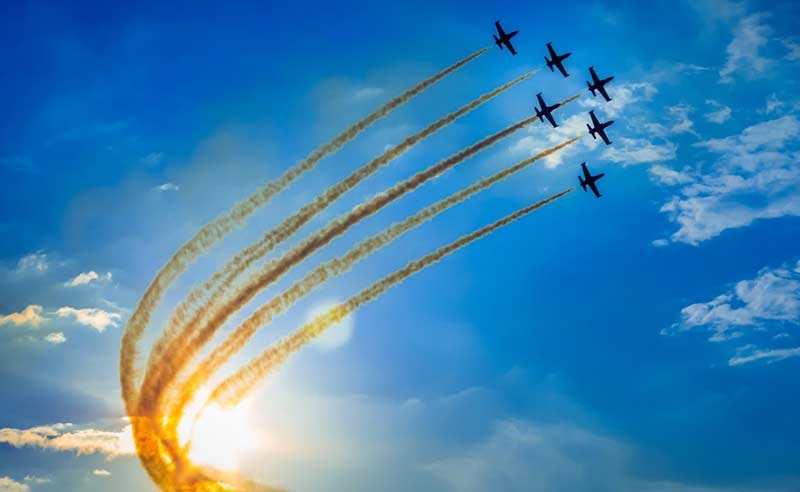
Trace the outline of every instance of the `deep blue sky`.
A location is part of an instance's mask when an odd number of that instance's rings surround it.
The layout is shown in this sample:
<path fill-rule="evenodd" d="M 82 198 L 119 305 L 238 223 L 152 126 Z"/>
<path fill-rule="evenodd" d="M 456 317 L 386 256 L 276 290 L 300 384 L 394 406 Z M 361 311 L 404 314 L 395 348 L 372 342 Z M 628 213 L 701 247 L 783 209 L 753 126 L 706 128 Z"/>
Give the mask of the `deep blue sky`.
<path fill-rule="evenodd" d="M 249 453 L 241 469 L 254 478 L 298 490 L 388 490 L 784 491 L 800 489 L 800 386 L 800 253 L 800 86 L 800 7 L 794 2 L 688 2 L 595 2 L 494 4 L 490 2 L 237 3 L 143 4 L 16 2 L 2 7 L 0 105 L 0 315 L 0 491 L 139 490 L 150 485 L 137 460 L 125 452 L 109 461 L 103 452 L 87 453 L 94 439 L 115 439 L 124 426 L 117 371 L 120 338 L 130 312 L 156 271 L 196 230 L 381 103 L 430 74 L 490 43 L 495 18 L 521 33 L 514 40 L 518 57 L 493 49 L 387 117 L 300 180 L 192 268 L 169 295 L 148 336 L 183 294 L 269 227 L 393 143 L 488 90 L 542 64 L 546 41 L 571 52 L 568 80 L 546 69 L 427 140 L 368 180 L 301 231 L 300 239 L 355 204 L 459 149 L 532 113 L 536 91 L 555 101 L 583 90 L 584 98 L 557 113 L 558 130 L 536 123 L 363 222 L 291 274 L 279 287 L 362 238 L 491 172 L 585 130 L 588 109 L 617 122 L 608 130 L 614 145 L 598 146 L 586 136 L 567 152 L 518 175 L 410 233 L 303 301 L 255 339 L 244 355 L 254 355 L 326 301 L 344 299 L 410 260 L 575 181 L 581 160 L 605 174 L 600 201 L 579 190 L 426 270 L 354 314 L 352 335 L 335 348 L 310 347 L 292 359 L 256 396 L 251 417 L 272 444 Z M 617 78 L 607 87 L 614 101 L 606 104 L 584 91 L 589 64 Z M 247 314 L 277 291 L 273 286 L 247 307 Z M 77 443 L 56 451 L 58 435 Z"/>

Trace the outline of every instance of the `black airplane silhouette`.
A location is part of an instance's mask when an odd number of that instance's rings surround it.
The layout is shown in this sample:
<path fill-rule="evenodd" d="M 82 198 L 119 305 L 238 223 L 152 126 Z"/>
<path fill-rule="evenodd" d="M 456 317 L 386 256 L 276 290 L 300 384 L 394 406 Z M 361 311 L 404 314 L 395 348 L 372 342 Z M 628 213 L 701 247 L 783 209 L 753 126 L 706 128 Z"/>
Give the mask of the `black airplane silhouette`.
<path fill-rule="evenodd" d="M 512 55 L 516 55 L 517 53 L 510 41 L 514 36 L 518 34 L 518 30 L 513 31 L 509 33 L 506 33 L 501 26 L 499 21 L 495 21 L 495 26 L 497 30 L 497 35 L 493 35 L 496 44 L 502 52 L 504 44 L 506 46 Z"/>
<path fill-rule="evenodd" d="M 556 108 L 560 107 L 561 103 L 556 103 L 552 106 L 548 106 L 542 98 L 541 91 L 537 95 L 539 107 L 535 107 L 536 115 L 542 123 L 544 121 L 543 117 L 546 117 L 553 127 L 557 127 L 558 126 L 553 117 L 551 113 Z"/>
<path fill-rule="evenodd" d="M 592 65 L 589 69 L 592 80 L 591 84 L 589 81 L 586 82 L 589 89 L 593 96 L 596 96 L 596 91 L 599 91 L 606 101 L 611 101 L 612 99 L 608 95 L 605 89 L 605 85 L 609 82 L 615 78 L 612 76 L 602 79 L 599 78 L 596 73 Z"/>
<path fill-rule="evenodd" d="M 563 55 L 558 55 L 553 48 L 552 43 L 548 42 L 547 46 L 551 59 L 548 59 L 547 56 L 544 57 L 547 67 L 550 68 L 551 72 L 554 72 L 554 67 L 558 68 L 559 70 L 565 78 L 569 76 L 563 65 L 563 61 L 571 55 L 571 52 L 564 53 Z"/>
<path fill-rule="evenodd" d="M 588 131 L 595 140 L 598 133 L 607 146 L 612 143 L 608 138 L 604 129 L 614 123 L 614 120 L 610 120 L 602 123 L 598 120 L 594 113 L 594 109 L 589 112 L 592 120 L 593 127 L 587 124 Z"/>
<path fill-rule="evenodd" d="M 587 184 L 595 195 L 598 198 L 602 196 L 599 192 L 595 183 L 597 181 L 602 178 L 606 174 L 602 173 L 596 175 L 592 175 L 589 171 L 586 165 L 585 161 L 581 165 L 584 177 L 579 176 L 579 182 L 584 191 L 587 191 Z"/>

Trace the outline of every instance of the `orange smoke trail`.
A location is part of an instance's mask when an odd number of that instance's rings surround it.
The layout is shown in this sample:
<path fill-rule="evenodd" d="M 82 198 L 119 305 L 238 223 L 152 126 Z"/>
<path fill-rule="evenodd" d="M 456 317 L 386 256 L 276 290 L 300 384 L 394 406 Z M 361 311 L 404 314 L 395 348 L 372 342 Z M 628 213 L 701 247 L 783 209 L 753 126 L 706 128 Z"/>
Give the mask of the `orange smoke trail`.
<path fill-rule="evenodd" d="M 462 150 L 382 193 L 369 202 L 358 206 L 349 213 L 336 219 L 315 234 L 300 243 L 282 257 L 267 264 L 242 287 L 233 298 L 221 304 L 219 311 L 211 316 L 209 321 L 199 329 L 194 339 L 181 350 L 174 353 L 170 351 L 170 357 L 164 357 L 161 365 L 148 367 L 148 373 L 145 378 L 140 399 L 140 412 L 153 412 L 159 405 L 159 401 L 166 387 L 186 364 L 191 361 L 197 352 L 225 322 L 228 318 L 256 295 L 259 291 L 279 278 L 290 269 L 312 253 L 342 234 L 352 226 L 381 209 L 388 204 L 420 186 L 432 178 L 438 176 L 466 159 L 505 138 L 537 120 L 535 115 L 506 128 Z M 561 107 L 578 98 L 580 93 L 562 102 Z"/>
<path fill-rule="evenodd" d="M 574 137 L 510 166 L 467 187 L 399 222 L 393 224 L 383 231 L 363 241 L 341 256 L 325 263 L 259 308 L 237 327 L 194 371 L 183 383 L 178 385 L 180 392 L 171 407 L 167 421 L 166 435 L 176 441 L 176 427 L 186 406 L 191 400 L 195 393 L 210 377 L 216 371 L 244 346 L 260 327 L 267 325 L 276 316 L 331 278 L 349 271 L 357 262 L 388 244 L 403 234 L 431 219 L 442 212 L 518 172 L 576 142 L 581 137 Z"/>
<path fill-rule="evenodd" d="M 312 320 L 271 348 L 265 351 L 234 374 L 221 382 L 212 392 L 207 402 L 214 402 L 224 406 L 234 406 L 253 389 L 259 381 L 285 361 L 290 354 L 299 350 L 310 341 L 366 303 L 374 300 L 390 288 L 426 267 L 439 261 L 450 254 L 508 224 L 558 199 L 571 192 L 574 188 L 569 188 L 550 197 L 523 208 L 493 223 L 464 236 L 418 260 L 410 262 L 404 267 L 378 281 L 371 286 Z"/>
<path fill-rule="evenodd" d="M 126 326 L 121 345 L 120 362 L 120 375 L 122 394 L 128 415 L 135 415 L 138 397 L 135 384 L 137 374 L 136 363 L 139 342 L 155 308 L 166 290 L 185 269 L 192 262 L 234 228 L 244 222 L 251 213 L 262 206 L 301 175 L 312 168 L 324 157 L 336 151 L 372 124 L 429 87 L 488 51 L 488 46 L 472 54 L 427 79 L 386 103 L 372 113 L 349 128 L 329 142 L 319 147 L 306 158 L 285 172 L 281 177 L 265 186 L 245 200 L 235 205 L 231 211 L 204 226 L 170 258 L 157 274 L 144 293 Z"/>
<path fill-rule="evenodd" d="M 152 350 L 148 366 L 157 367 L 160 363 L 159 358 L 182 349 L 188 339 L 191 330 L 203 321 L 197 312 L 187 323 L 186 316 L 191 306 L 197 304 L 213 289 L 209 299 L 216 300 L 223 299 L 238 277 L 250 267 L 254 262 L 268 253 L 332 203 L 359 183 L 420 142 L 491 99 L 529 78 L 539 70 L 537 69 L 522 75 L 483 95 L 433 123 L 358 169 L 345 179 L 334 185 L 262 237 L 259 241 L 239 253 L 199 288 L 195 288 L 175 310 L 163 334 Z M 215 312 L 216 306 L 206 304 L 202 311 L 206 315 Z M 178 336 L 178 327 L 183 326 Z"/>

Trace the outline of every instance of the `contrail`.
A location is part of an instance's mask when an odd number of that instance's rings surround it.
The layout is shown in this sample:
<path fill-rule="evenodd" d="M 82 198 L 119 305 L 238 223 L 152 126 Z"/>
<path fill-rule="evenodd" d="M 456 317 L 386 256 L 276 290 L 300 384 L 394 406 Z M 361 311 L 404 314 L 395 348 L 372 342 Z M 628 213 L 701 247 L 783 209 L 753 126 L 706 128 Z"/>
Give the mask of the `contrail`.
<path fill-rule="evenodd" d="M 207 293 L 214 289 L 210 299 L 221 299 L 233 285 L 237 278 L 257 260 L 268 253 L 345 193 L 352 189 L 359 183 L 420 142 L 486 102 L 534 75 L 538 68 L 514 79 L 483 95 L 433 123 L 371 161 L 329 189 L 266 234 L 257 242 L 239 253 L 199 288 L 195 288 L 175 310 L 164 333 L 152 350 L 148 364 L 157 366 L 160 357 L 181 349 L 180 345 L 186 342 L 191 329 L 201 323 L 197 312 L 190 321 L 186 322 L 187 313 L 191 307 L 201 301 Z M 214 312 L 214 307 L 205 306 L 204 313 Z M 176 333 L 182 324 L 181 336 Z"/>
<path fill-rule="evenodd" d="M 301 242 L 282 257 L 267 264 L 242 287 L 233 298 L 224 303 L 219 312 L 212 316 L 210 321 L 200 328 L 194 339 L 183 350 L 164 358 L 163 363 L 149 369 L 143 385 L 139 411 L 152 411 L 159 403 L 159 398 L 167 384 L 171 382 L 175 375 L 193 358 L 196 353 L 228 318 L 250 300 L 263 288 L 276 280 L 292 267 L 300 262 L 309 255 L 342 234 L 352 226 L 375 213 L 391 202 L 412 191 L 432 178 L 438 176 L 466 159 L 530 124 L 536 121 L 536 116 L 531 116 L 479 141 L 378 195 L 368 203 L 357 206 L 351 212 L 337 218 L 315 234 Z M 579 94 L 562 102 L 561 107 L 578 98 Z"/>
<path fill-rule="evenodd" d="M 179 387 L 179 395 L 171 405 L 166 432 L 169 437 L 175 438 L 175 429 L 185 408 L 201 385 L 236 353 L 241 350 L 258 329 L 270 323 L 272 319 L 332 277 L 343 274 L 351 269 L 355 263 L 388 244 L 403 234 L 433 218 L 440 213 L 466 200 L 477 193 L 547 157 L 576 142 L 581 137 L 574 137 L 510 166 L 467 187 L 399 222 L 393 224 L 383 231 L 363 241 L 343 255 L 325 263 L 258 309 L 239 325 L 223 343 L 215 348 L 212 352 Z"/>
<path fill-rule="evenodd" d="M 574 188 L 569 188 L 550 197 L 523 208 L 493 223 L 464 236 L 449 244 L 415 261 L 410 262 L 404 267 L 385 277 L 359 293 L 318 316 L 284 339 L 277 345 L 265 351 L 234 374 L 221 382 L 212 392 L 208 400 L 224 406 L 235 406 L 260 380 L 277 367 L 292 353 L 297 351 L 332 325 L 337 323 L 364 304 L 375 299 L 391 287 L 397 284 L 426 267 L 439 261 L 450 254 L 478 239 L 554 201 L 571 192 Z"/>
<path fill-rule="evenodd" d="M 372 113 L 349 128 L 329 142 L 319 147 L 303 160 L 288 170 L 281 176 L 233 207 L 228 213 L 203 226 L 195 235 L 176 252 L 157 274 L 146 290 L 126 326 L 121 345 L 120 364 L 120 373 L 122 394 L 129 416 L 134 413 L 138 397 L 135 385 L 136 375 L 136 361 L 139 341 L 154 309 L 162 297 L 164 292 L 186 268 L 193 261 L 234 228 L 244 222 L 251 213 L 268 202 L 273 197 L 301 175 L 312 168 L 324 157 L 336 151 L 372 124 L 429 87 L 488 51 L 489 46 L 472 54 L 425 80 L 381 106 Z"/>

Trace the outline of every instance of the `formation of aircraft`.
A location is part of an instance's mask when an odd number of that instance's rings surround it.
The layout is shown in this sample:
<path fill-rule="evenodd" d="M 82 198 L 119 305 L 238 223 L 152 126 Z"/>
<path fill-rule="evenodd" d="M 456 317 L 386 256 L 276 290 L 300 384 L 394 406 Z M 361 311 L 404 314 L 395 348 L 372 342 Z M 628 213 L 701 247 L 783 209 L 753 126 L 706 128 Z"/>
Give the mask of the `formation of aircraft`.
<path fill-rule="evenodd" d="M 502 52 L 504 45 L 512 55 L 516 55 L 517 53 L 510 41 L 519 31 L 516 30 L 509 33 L 506 33 L 501 26 L 499 21 L 495 21 L 495 26 L 497 31 L 497 35 L 493 35 L 496 44 Z"/>
<path fill-rule="evenodd" d="M 596 175 L 592 175 L 588 169 L 584 161 L 581 166 L 583 173 L 583 177 L 579 176 L 579 182 L 584 191 L 587 191 L 587 185 L 590 188 L 597 198 L 599 198 L 602 196 L 599 191 L 595 183 L 605 175 L 604 173 L 600 173 Z"/>
<path fill-rule="evenodd" d="M 571 51 L 561 54 L 557 53 L 550 41 L 546 45 L 548 54 L 544 56 L 545 64 L 554 73 L 556 67 L 565 79 L 569 74 L 563 62 L 572 55 Z M 607 102 L 612 100 L 606 89 L 606 85 L 613 80 L 614 76 L 602 78 L 597 75 L 594 66 L 589 66 L 589 73 L 592 81 L 586 81 L 587 88 L 595 98 L 598 92 L 603 98 Z M 592 123 L 586 125 L 590 135 L 596 140 L 598 135 L 606 145 L 612 144 L 606 132 L 606 128 L 613 124 L 614 120 L 601 122 L 595 114 L 595 110 L 590 110 L 589 115 Z M 536 94 L 538 105 L 535 109 L 536 115 L 542 123 L 546 119 L 554 128 L 558 126 L 551 112 L 562 105 L 558 102 L 548 107 L 540 92 Z M 505 46 L 512 55 L 518 54 L 510 40 L 519 33 L 518 29 L 506 34 L 499 21 L 495 21 L 495 27 L 498 33 L 493 36 L 496 44 L 502 51 Z M 583 176 L 579 176 L 579 182 L 584 191 L 590 188 L 597 198 L 602 197 L 596 185 L 596 181 L 603 177 L 604 173 L 593 175 L 589 171 L 585 161 L 581 165 Z"/>

